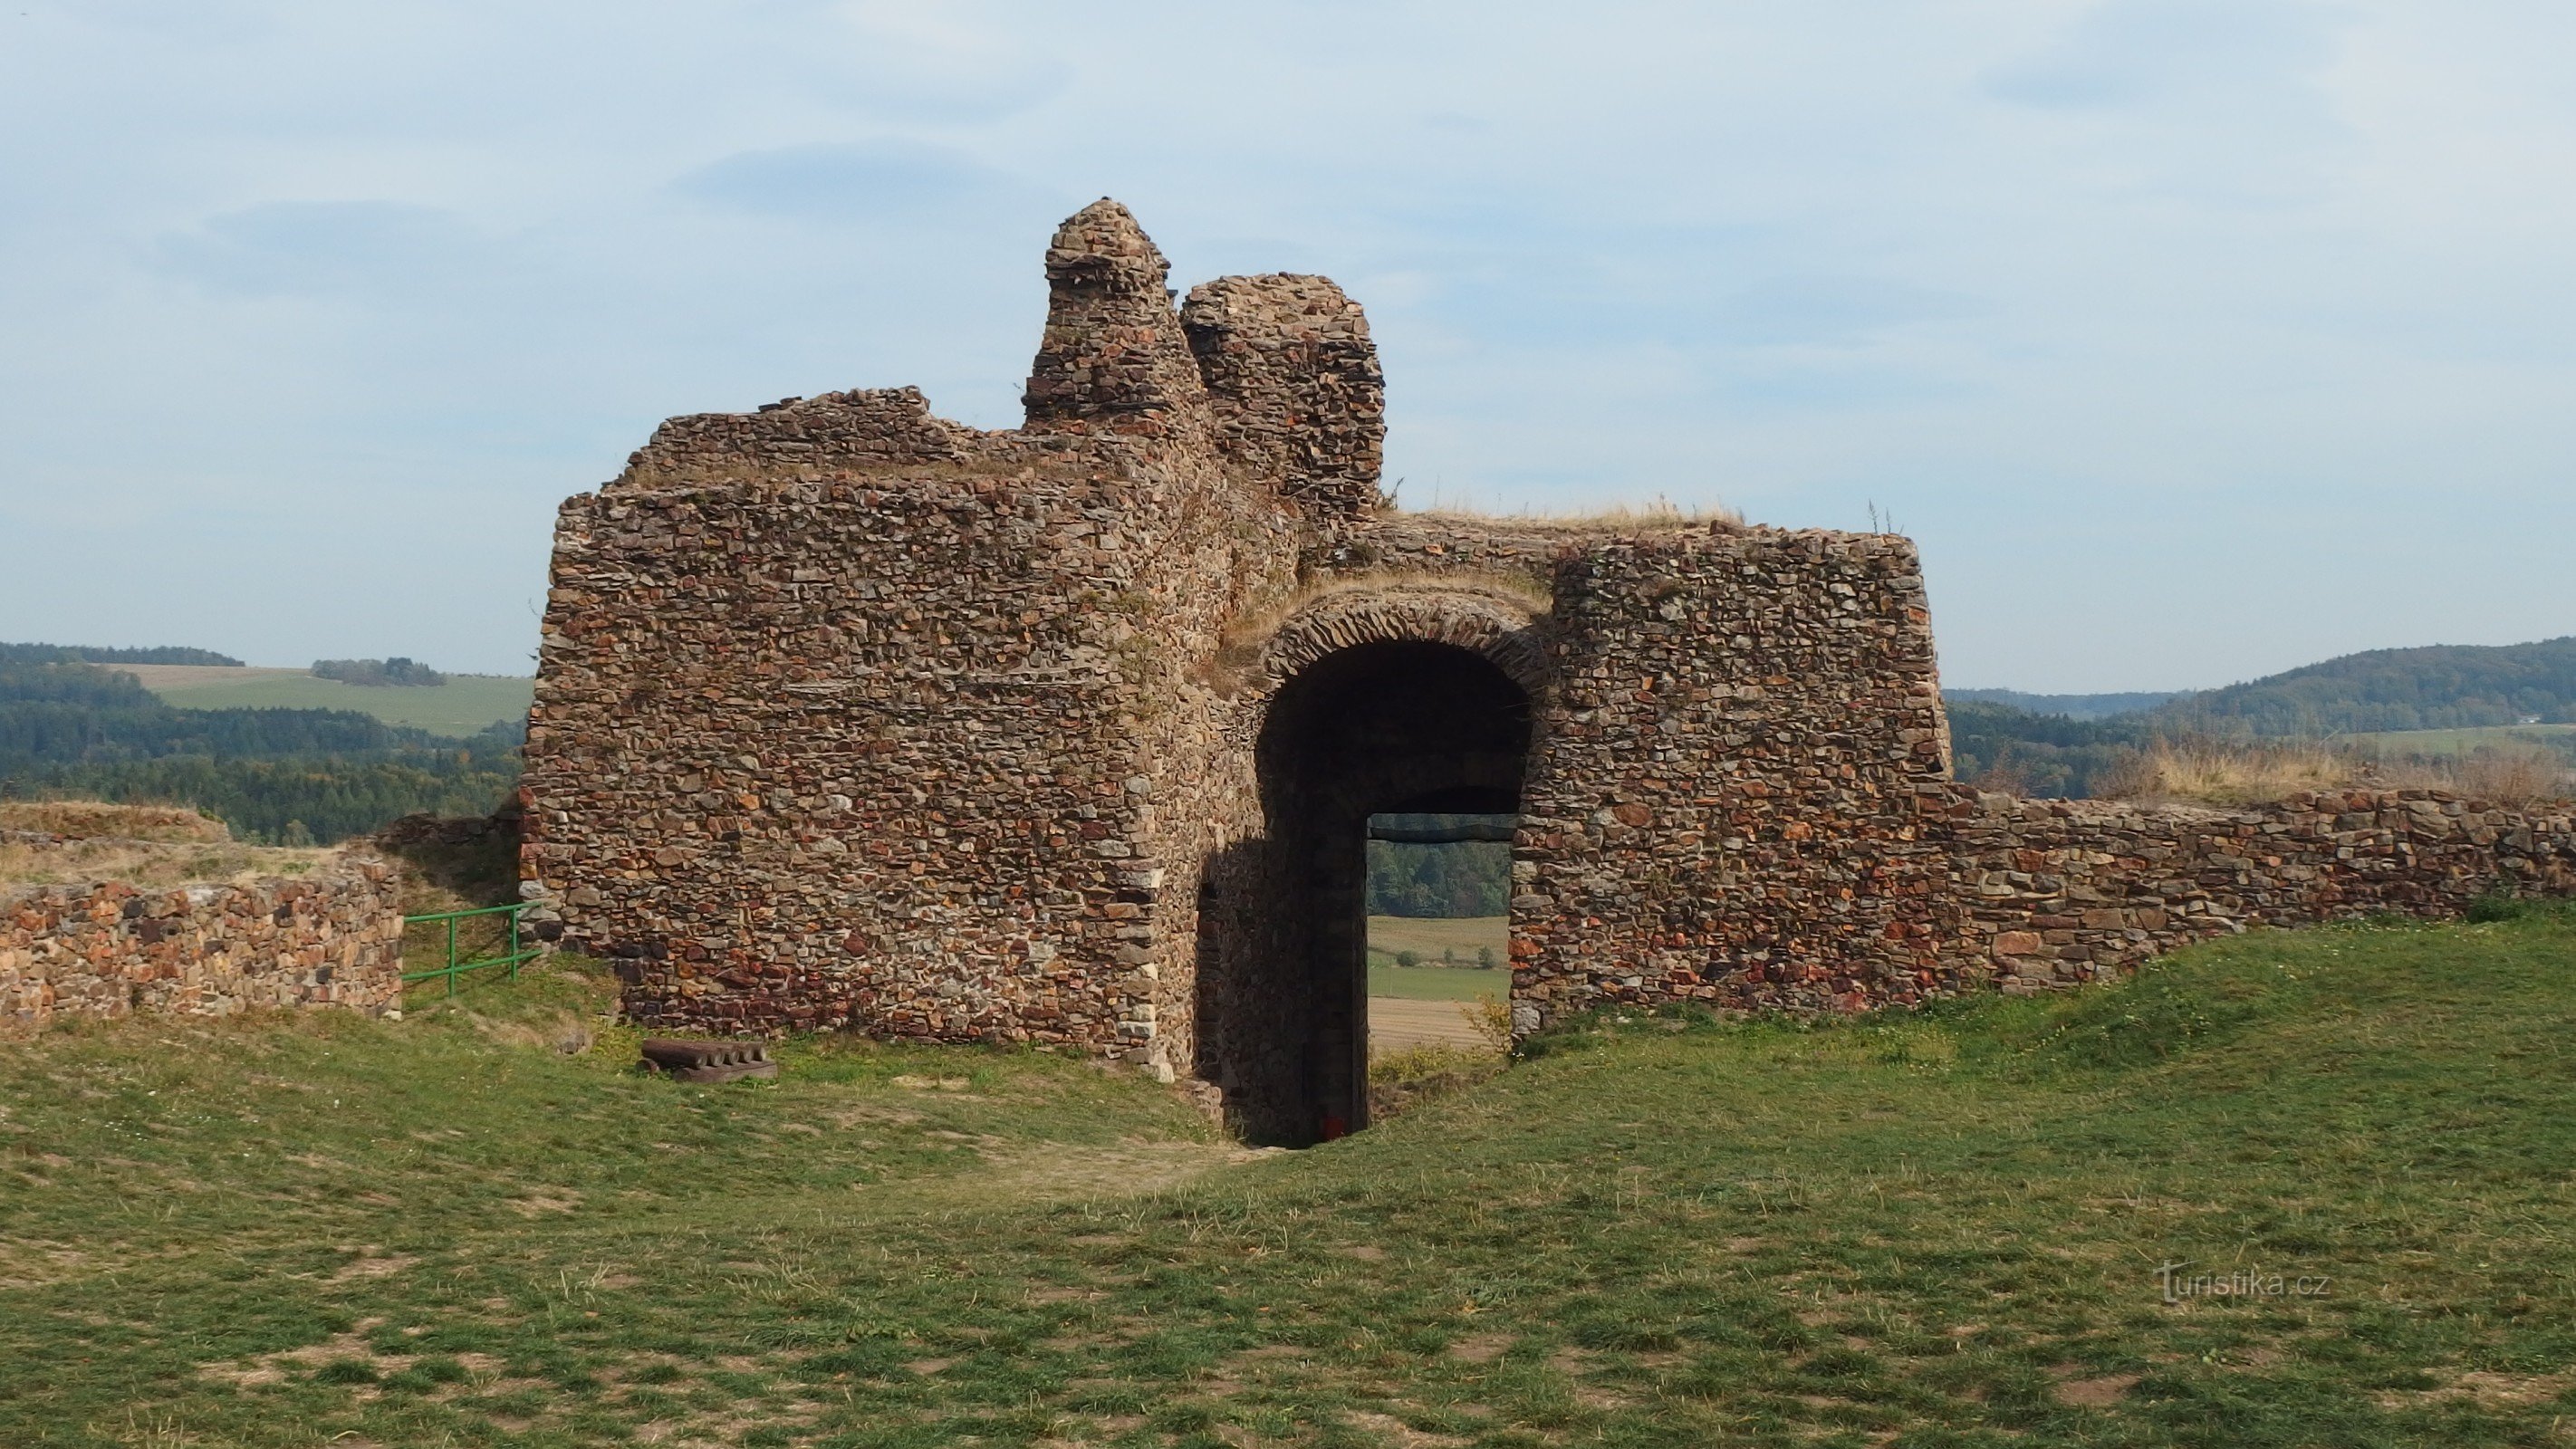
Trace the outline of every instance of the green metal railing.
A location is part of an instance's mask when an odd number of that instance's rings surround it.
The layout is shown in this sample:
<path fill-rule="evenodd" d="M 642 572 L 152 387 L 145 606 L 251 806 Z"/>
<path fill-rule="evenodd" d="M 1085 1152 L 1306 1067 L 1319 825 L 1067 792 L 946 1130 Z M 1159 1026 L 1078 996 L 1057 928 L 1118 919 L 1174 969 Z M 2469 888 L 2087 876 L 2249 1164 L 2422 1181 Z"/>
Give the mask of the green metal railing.
<path fill-rule="evenodd" d="M 439 968 L 403 973 L 401 979 L 406 982 L 445 977 L 447 997 L 456 995 L 456 978 L 463 973 L 506 966 L 514 983 L 520 964 L 540 954 L 540 948 L 522 946 L 519 916 L 532 902 L 517 902 L 504 905 L 403 917 L 406 930 L 412 926 L 445 923 L 446 964 Z M 498 914 L 507 916 L 507 951 L 505 955 L 459 962 L 458 922 L 463 919 Z"/>

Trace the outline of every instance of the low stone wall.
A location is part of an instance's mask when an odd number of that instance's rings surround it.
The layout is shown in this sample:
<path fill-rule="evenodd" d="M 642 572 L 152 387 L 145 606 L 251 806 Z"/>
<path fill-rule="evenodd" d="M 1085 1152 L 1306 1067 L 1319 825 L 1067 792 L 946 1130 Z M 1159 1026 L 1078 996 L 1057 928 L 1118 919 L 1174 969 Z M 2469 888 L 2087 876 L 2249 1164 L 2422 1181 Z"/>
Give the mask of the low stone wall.
<path fill-rule="evenodd" d="M 1840 951 L 1719 952 L 1703 974 L 1643 971 L 1607 954 L 1552 979 L 1523 963 L 1514 994 L 1523 1029 L 1591 1004 L 1695 1001 L 1735 1009 L 1850 1010 L 1915 999 L 1889 971 L 1934 956 L 1924 996 L 1996 990 L 2019 995 L 2124 976 L 2155 955 L 2257 926 L 2291 927 L 2388 915 L 2457 919 L 2481 896 L 2576 896 L 2576 801 L 2514 809 L 2431 790 L 2328 792 L 2236 809 L 2177 804 L 2020 799 L 1943 781 L 1916 787 L 1913 822 L 1896 832 L 1922 849 L 1902 875 L 1876 865 L 1851 899 L 1902 902 Z M 1722 921 L 1759 920 L 1762 903 L 1722 880 L 1707 895 L 1707 909 Z M 1836 917 L 1830 899 L 1814 909 L 1820 924 Z M 1873 990 L 1873 980 L 1897 980 L 1899 990 Z"/>
<path fill-rule="evenodd" d="M 2005 992 L 2023 993 L 2120 975 L 2160 952 L 2256 926 L 2293 926 L 2390 914 L 2453 919 L 2481 895 L 2576 895 L 2576 802 L 2514 810 L 2427 790 L 2309 794 L 2239 810 L 2090 801 L 2032 801 L 1948 786 L 1926 794 L 1923 805 L 1946 826 L 1951 846 L 1946 956 L 1965 980 L 1989 977 Z"/>
<path fill-rule="evenodd" d="M 390 866 L 371 857 L 349 856 L 309 878 L 149 889 L 113 882 L 0 889 L 0 1032 L 36 1031 L 62 1018 L 110 1019 L 141 1012 L 214 1017 L 262 1007 L 344 1006 L 374 1015 L 399 1014 L 401 917 Z"/>

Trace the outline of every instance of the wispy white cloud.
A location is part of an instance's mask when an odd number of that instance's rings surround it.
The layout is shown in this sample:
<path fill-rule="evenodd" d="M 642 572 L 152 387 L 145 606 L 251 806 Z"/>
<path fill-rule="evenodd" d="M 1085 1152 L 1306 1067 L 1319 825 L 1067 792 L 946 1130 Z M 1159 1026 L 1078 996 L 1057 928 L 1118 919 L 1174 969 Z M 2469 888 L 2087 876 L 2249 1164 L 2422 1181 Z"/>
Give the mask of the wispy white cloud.
<path fill-rule="evenodd" d="M 555 500 L 607 476 L 660 416 L 851 385 L 920 382 L 944 410 L 985 426 L 1010 423 L 1043 303 L 1038 254 L 1058 217 L 1103 192 L 1134 204 L 1187 282 L 1226 271 L 1321 270 L 1369 305 L 1392 380 L 1390 463 L 1410 497 L 1556 506 L 1609 497 L 1725 498 L 1779 523 L 1857 526 L 1874 501 L 1926 542 L 1947 670 L 1962 682 L 2076 688 L 2206 683 L 2368 645 L 2525 637 L 2576 628 L 2576 587 L 2553 542 L 2575 530 L 2576 286 L 2576 101 L 2551 62 L 2576 42 L 2576 11 L 2528 0 L 2435 11 L 2390 0 L 1963 0 L 1940 6 L 1301 0 L 1255 9 L 1153 0 L 1082 10 L 1024 0 L 734 0 L 667 8 L 464 0 L 24 0 L 0 18 L 0 307 L 0 531 L 55 540 L 0 579 L 0 634 L 183 639 L 279 660 L 389 652 L 497 668 L 523 655 Z M 439 570 L 384 569 L 390 546 L 435 554 Z"/>

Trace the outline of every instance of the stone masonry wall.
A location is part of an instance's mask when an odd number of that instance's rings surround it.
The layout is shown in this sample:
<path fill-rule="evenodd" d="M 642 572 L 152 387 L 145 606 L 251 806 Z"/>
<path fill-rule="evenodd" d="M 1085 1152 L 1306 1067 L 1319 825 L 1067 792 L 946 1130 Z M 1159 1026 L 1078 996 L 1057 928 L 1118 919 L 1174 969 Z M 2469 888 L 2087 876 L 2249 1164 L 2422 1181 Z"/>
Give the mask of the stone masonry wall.
<path fill-rule="evenodd" d="M 1173 481 L 1091 448 L 1031 455 L 999 445 L 970 467 L 898 466 L 812 454 L 817 480 L 774 485 L 755 469 L 665 490 L 638 476 L 568 507 L 559 543 L 530 752 L 527 862 L 541 881 L 558 882 L 566 945 L 615 957 L 630 984 L 629 1009 L 647 1020 L 745 1030 L 862 1024 L 887 1033 L 1093 1042 L 1115 1036 L 1126 1007 L 1121 933 L 1143 905 L 1132 877 L 1145 792 L 1129 789 L 1140 724 L 1129 698 L 1154 664 L 1135 620 L 1152 605 L 1144 566 L 1155 540 L 1136 525 Z"/>
<path fill-rule="evenodd" d="M 2311 798 L 2241 813 L 2007 801 L 1954 785 L 1919 561 L 1903 538 L 1652 521 L 1633 527 L 1389 514 L 1377 494 L 1384 386 L 1360 308 L 1322 277 L 1219 278 L 1175 311 L 1164 258 L 1121 206 L 1104 200 L 1064 222 L 1045 255 L 1050 303 L 1019 430 L 984 432 L 936 418 L 914 389 L 848 391 L 665 423 L 617 479 L 561 509 L 523 794 L 522 872 L 566 945 L 616 960 L 631 1014 L 662 1029 L 763 1033 L 803 1028 L 1059 1045 L 1234 1084 L 1280 1141 L 1324 1131 L 1355 1099 L 1362 962 L 1352 871 L 1366 814 L 1412 798 L 1519 802 L 1511 928 L 1516 1022 L 1522 1030 L 1605 999 L 1832 1010 L 2088 980 L 2207 934 L 2389 909 L 2440 915 L 2487 891 L 2576 889 L 2568 819 L 2427 795 Z"/>
<path fill-rule="evenodd" d="M 617 481 L 562 511 L 530 740 L 524 868 L 561 917 L 563 944 L 616 959 L 637 1017 L 675 1027 L 740 1031 L 849 1026 L 889 1034 L 1081 1044 L 1165 1066 L 1187 1059 L 1195 875 L 1208 833 L 1245 813 L 1248 785 L 1225 769 L 1212 692 L 1193 673 L 1227 616 L 1283 581 L 1298 551 L 1295 514 L 1216 467 L 1204 434 L 1205 400 L 1162 283 L 1162 258 L 1112 203 L 1071 220 L 1048 256 L 1056 297 L 1030 388 L 1032 429 L 988 434 L 937 421 L 911 390 L 848 393 L 666 424 Z"/>
<path fill-rule="evenodd" d="M 1888 921 L 1883 944 L 1857 934 L 1850 973 L 1787 972 L 1824 989 L 1783 989 L 1781 962 L 1718 952 L 1704 971 L 1527 973 L 1514 990 L 1530 1017 L 1603 1002 L 1694 1002 L 1736 1008 L 1853 1009 L 1925 995 L 1996 989 L 2019 995 L 2120 977 L 2165 951 L 2258 927 L 2293 927 L 2390 914 L 2455 919 L 2483 895 L 2576 895 L 2576 803 L 2516 810 L 2435 791 L 2326 793 L 2236 810 L 2181 804 L 2015 799 L 1945 782 L 1922 784 L 1909 807 L 1913 840 L 1902 867 L 1870 873 L 1900 887 L 1890 910 L 1845 912 Z M 1918 992 L 1872 988 L 1890 969 L 1914 971 Z M 1745 905 L 1720 891 L 1710 899 L 1720 917 L 1740 920 Z M 1529 913 L 1554 927 L 1567 915 L 1552 903 Z M 1785 963 L 1820 962 L 1820 953 L 1791 951 Z M 1515 930 L 1530 905 L 1515 901 Z"/>
<path fill-rule="evenodd" d="M 1280 274 L 1219 279 L 1192 289 L 1180 314 L 1184 330 L 1209 391 L 1218 447 L 1229 461 L 1256 477 L 1275 479 L 1279 491 L 1325 522 L 1369 519 L 1386 507 L 1379 488 L 1385 427 L 1384 381 L 1362 309 L 1326 277 Z"/>
<path fill-rule="evenodd" d="M 1941 910 L 1944 956 L 1961 984 L 2024 992 L 2113 977 L 2168 949 L 2257 926 L 2287 927 L 2384 914 L 2455 918 L 2480 896 L 2576 894 L 2576 804 L 2514 811 L 2436 791 L 2310 793 L 2244 810 L 2089 801 L 2030 801 L 1948 786 L 1923 794 L 1920 808 L 1949 844 L 1948 891 Z"/>
<path fill-rule="evenodd" d="M 136 1013 L 217 1016 L 258 1008 L 340 1006 L 378 1015 L 399 1010 L 401 918 L 389 865 L 365 856 L 345 856 L 309 878 L 144 890 L 116 882 L 0 890 L 0 1030 L 34 1031 L 63 1018 L 111 1019 Z"/>
<path fill-rule="evenodd" d="M 1122 205 L 1105 198 L 1066 220 L 1044 255 L 1050 296 L 1049 316 L 1024 394 L 1028 431 L 1137 436 L 1205 446 L 1210 423 L 1207 390 L 1171 305 L 1166 260 Z"/>
<path fill-rule="evenodd" d="M 1910 810 L 1918 788 L 1946 776 L 1937 682 L 1917 556 L 1902 538 L 1724 529 L 1594 545 L 1569 556 L 1556 580 L 1554 707 L 1540 712 L 1514 866 L 1513 939 L 1516 1013 L 1524 1030 L 1593 999 L 1726 999 L 1806 1010 L 1905 1000 L 1957 987 L 1957 972 L 1939 958 L 1932 925 L 1945 857 Z"/>

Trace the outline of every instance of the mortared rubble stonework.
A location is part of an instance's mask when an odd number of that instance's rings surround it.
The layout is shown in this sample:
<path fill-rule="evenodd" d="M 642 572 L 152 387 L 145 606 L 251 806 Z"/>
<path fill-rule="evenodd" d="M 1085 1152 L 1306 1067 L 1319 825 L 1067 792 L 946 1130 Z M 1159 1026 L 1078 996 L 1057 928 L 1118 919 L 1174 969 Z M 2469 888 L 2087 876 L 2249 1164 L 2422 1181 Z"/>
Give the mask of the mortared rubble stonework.
<path fill-rule="evenodd" d="M 1679 521 L 1614 528 L 1390 513 L 1379 495 L 1384 385 L 1361 309 L 1322 277 L 1220 278 L 1175 310 L 1163 257 L 1123 208 L 1103 200 L 1066 222 L 1044 257 L 1051 301 L 1021 430 L 983 432 L 936 418 L 913 389 L 857 391 L 666 422 L 617 479 L 561 508 L 528 756 L 523 872 L 564 944 L 615 960 L 631 1014 L 655 1030 L 755 1034 L 828 1027 L 897 1037 L 1054 1043 L 1212 1082 L 1245 1132 L 1295 1142 L 1361 1125 L 1366 1103 L 1361 840 L 1372 812 L 1515 813 L 1512 1010 L 1522 1032 L 1603 1000 L 1828 1010 L 2095 979 L 2182 942 L 2229 931 L 2385 911 L 2447 915 L 2480 893 L 2576 885 L 2576 833 L 2566 812 L 2510 812 L 2434 794 L 2314 797 L 2240 813 L 2004 800 L 1953 784 L 1919 559 L 1905 538 Z"/>

